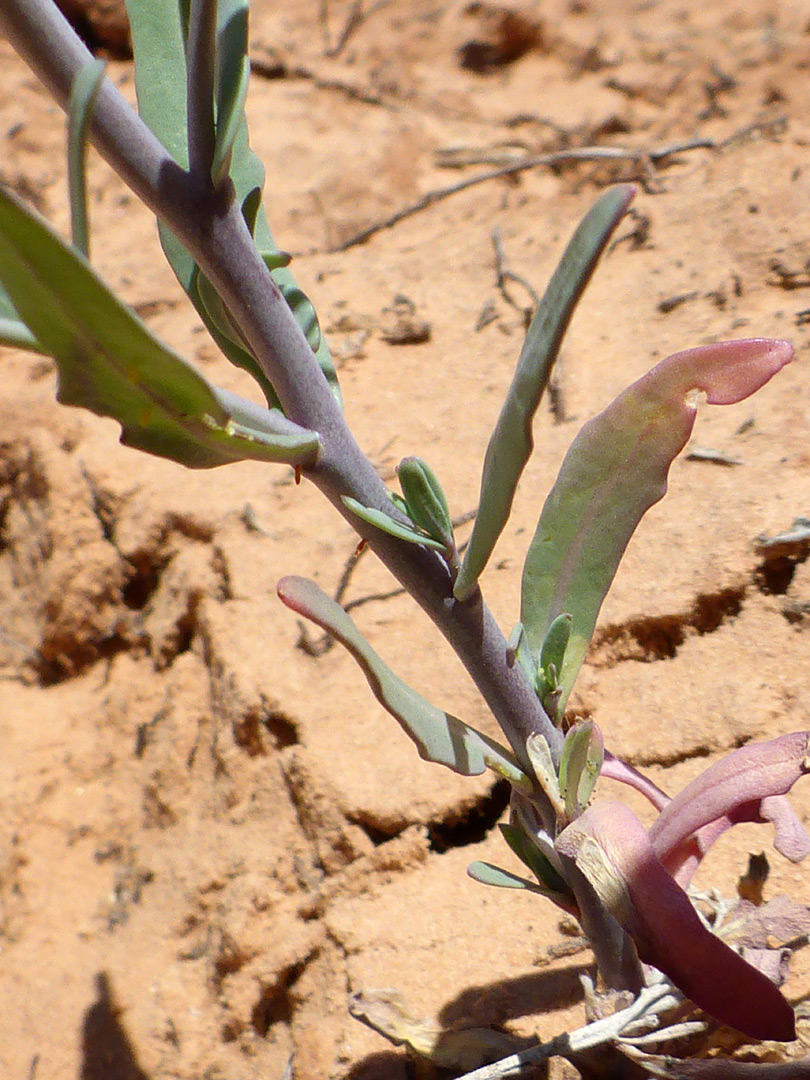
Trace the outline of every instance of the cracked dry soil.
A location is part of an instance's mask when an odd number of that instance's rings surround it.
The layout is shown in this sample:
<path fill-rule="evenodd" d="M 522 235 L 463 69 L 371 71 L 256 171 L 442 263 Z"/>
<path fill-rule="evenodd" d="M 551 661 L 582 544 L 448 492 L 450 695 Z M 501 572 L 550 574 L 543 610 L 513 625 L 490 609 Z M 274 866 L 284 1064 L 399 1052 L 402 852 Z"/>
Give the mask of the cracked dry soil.
<path fill-rule="evenodd" d="M 498 5 L 418 0 L 377 5 L 334 54 L 352 6 L 335 0 L 324 27 L 316 0 L 255 0 L 251 24 L 255 71 L 248 104 L 254 145 L 267 165 L 268 214 L 332 340 L 351 424 L 385 478 L 407 453 L 426 456 L 444 482 L 455 515 L 475 507 L 481 458 L 520 346 L 527 295 L 515 279 L 496 287 L 494 228 L 508 269 L 541 290 L 573 226 L 606 181 L 635 176 L 643 188 L 587 293 L 564 346 L 554 404 L 536 420 L 537 451 L 484 588 L 505 628 L 515 620 L 521 560 L 543 496 L 577 427 L 668 351 L 748 333 L 792 338 L 798 359 L 751 402 L 700 414 L 692 450 L 673 466 L 670 495 L 645 518 L 609 595 L 572 707 L 602 725 L 608 745 L 674 792 L 727 747 L 809 726 L 810 565 L 807 546 L 758 547 L 810 510 L 808 315 L 810 304 L 810 4 L 588 1 Z M 414 1014 L 547 1036 L 581 1022 L 586 952 L 568 956 L 556 911 L 540 899 L 482 889 L 463 873 L 474 857 L 511 864 L 494 826 L 506 807 L 503 788 L 486 778 L 468 782 L 422 763 L 339 648 L 314 657 L 299 649 L 296 622 L 274 599 L 274 582 L 285 573 L 308 574 L 333 591 L 356 542 L 347 524 L 285 471 L 246 463 L 199 475 L 120 447 L 115 424 L 55 404 L 52 364 L 5 350 L 0 420 L 0 1074 L 13 1080 L 279 1079 L 293 1051 L 296 1080 L 406 1078 L 407 1058 L 348 1015 L 349 995 L 381 987 L 398 988 Z M 216 353 L 159 257 L 152 221 L 94 154 L 90 163 L 94 264 L 155 330 L 224 387 L 253 391 Z M 463 672 L 415 607 L 368 557 L 357 566 L 346 595 L 364 632 L 397 671 L 439 703 L 495 736 L 494 726 Z M 62 115 L 2 42 L 2 179 L 66 229 Z M 339 253 L 346 240 L 438 188 L 520 154 L 598 145 L 648 151 L 696 139 L 709 144 L 665 157 L 557 164 L 472 186 Z M 769 850 L 768 894 L 810 899 L 807 874 L 770 851 L 767 829 L 745 826 L 724 838 L 699 880 L 732 894 L 750 851 Z M 787 991 L 794 1002 L 810 992 L 810 967 L 799 953 Z M 131 64 L 114 60 L 108 70 L 125 95 L 134 97 Z M 798 785 L 793 804 L 807 819 L 810 785 Z"/>

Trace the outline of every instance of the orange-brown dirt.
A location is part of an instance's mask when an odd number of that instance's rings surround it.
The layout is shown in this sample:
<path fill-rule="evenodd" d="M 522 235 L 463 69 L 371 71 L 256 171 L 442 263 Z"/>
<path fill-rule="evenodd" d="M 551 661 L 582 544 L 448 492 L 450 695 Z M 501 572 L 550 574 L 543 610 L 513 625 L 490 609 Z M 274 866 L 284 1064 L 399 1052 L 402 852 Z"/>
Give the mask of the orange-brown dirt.
<path fill-rule="evenodd" d="M 541 289 L 575 223 L 609 179 L 638 178 L 641 191 L 586 295 L 562 350 L 557 415 L 544 406 L 536 424 L 537 450 L 483 588 L 507 632 L 516 618 L 521 561 L 545 492 L 577 427 L 664 354 L 701 343 L 744 334 L 791 338 L 797 360 L 749 402 L 700 413 L 692 444 L 736 463 L 684 456 L 673 466 L 670 493 L 642 522 L 610 594 L 573 705 L 602 725 L 608 745 L 673 792 L 729 747 L 810 726 L 810 575 L 806 548 L 770 561 L 754 544 L 810 512 L 810 272 L 810 3 L 576 0 L 517 5 L 415 0 L 373 4 L 336 52 L 353 3 L 256 0 L 252 16 L 253 77 L 248 105 L 253 145 L 266 163 L 268 216 L 330 338 L 352 427 L 385 479 L 405 454 L 422 454 L 440 475 L 456 515 L 475 507 L 482 457 L 521 343 L 528 293 L 510 280 L 511 307 L 497 286 L 492 231 L 500 229 L 507 268 Z M 356 543 L 350 527 L 313 490 L 295 486 L 287 470 L 249 463 L 197 474 L 119 446 L 116 424 L 55 403 L 53 364 L 5 349 L 0 413 L 0 1075 L 9 1080 L 280 1079 L 291 1057 L 296 1080 L 405 1078 L 408 1057 L 347 1014 L 350 993 L 393 986 L 415 1014 L 548 1036 L 583 1021 L 580 973 L 591 970 L 588 952 L 549 962 L 549 948 L 562 941 L 557 910 L 540 898 L 485 889 L 465 877 L 466 864 L 482 857 L 514 867 L 495 826 L 505 807 L 502 788 L 486 776 L 469 782 L 422 762 L 339 647 L 315 659 L 297 647 L 299 631 L 273 590 L 280 575 L 305 574 L 332 592 Z M 156 331 L 223 386 L 254 391 L 216 352 L 160 255 L 152 219 L 94 153 L 90 162 L 93 263 Z M 347 594 L 362 630 L 397 671 L 429 697 L 493 735 L 496 730 L 463 670 L 422 615 L 368 556 L 359 563 Z M 5 42 L 0 44 L 2 179 L 66 230 L 63 116 Z M 469 188 L 340 253 L 347 238 L 431 191 L 492 165 L 443 166 L 449 149 L 491 162 L 509 155 L 594 144 L 650 151 L 699 137 L 713 143 L 665 157 L 543 167 Z M 767 894 L 810 900 L 807 872 L 772 853 L 768 828 L 745 826 L 724 837 L 699 879 L 731 895 L 752 851 L 769 850 Z M 431 331 L 414 344 L 389 342 L 397 295 Z M 810 970 L 799 953 L 786 993 L 795 1002 L 810 992 Z M 108 71 L 127 98 L 134 96 L 131 64 L 115 60 Z M 792 803 L 807 821 L 810 783 L 798 785 Z"/>

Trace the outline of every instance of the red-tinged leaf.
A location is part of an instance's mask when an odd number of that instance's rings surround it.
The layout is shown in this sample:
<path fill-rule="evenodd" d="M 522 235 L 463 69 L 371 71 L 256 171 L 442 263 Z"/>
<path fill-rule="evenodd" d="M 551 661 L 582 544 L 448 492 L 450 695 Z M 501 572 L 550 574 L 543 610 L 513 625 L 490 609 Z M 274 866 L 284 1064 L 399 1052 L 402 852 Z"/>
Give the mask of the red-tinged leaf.
<path fill-rule="evenodd" d="M 707 929 L 684 892 L 658 859 L 643 825 L 623 803 L 606 800 L 594 805 L 560 834 L 555 845 L 560 854 L 572 858 L 594 888 L 600 900 L 634 940 L 640 958 L 665 973 L 682 992 L 715 1019 L 754 1038 L 789 1041 L 795 1038 L 795 1021 L 792 1008 L 772 983 L 760 972 L 749 965 L 737 953 Z"/>
<path fill-rule="evenodd" d="M 735 404 L 756 391 L 793 358 L 793 349 L 787 342 L 752 339 L 708 345 L 669 356 L 621 394 L 606 410 L 585 425 L 570 448 L 543 509 L 523 570 L 520 619 L 532 654 L 538 655 L 550 625 L 564 611 L 572 615 L 571 633 L 560 677 L 562 709 L 582 662 L 602 604 L 627 543 L 645 512 L 665 494 L 670 465 L 689 439 L 695 421 L 697 392 L 702 392 L 710 404 Z"/>
<path fill-rule="evenodd" d="M 786 826 L 783 806 L 772 802 L 772 796 L 784 796 L 800 778 L 810 770 L 810 732 L 795 732 L 764 743 L 746 745 L 727 755 L 703 772 L 666 805 L 650 830 L 650 840 L 657 856 L 668 870 L 684 884 L 707 849 L 725 829 L 739 821 L 765 821 L 761 804 L 766 799 L 765 812 L 777 817 L 786 844 L 796 843 L 795 822 Z"/>
<path fill-rule="evenodd" d="M 775 832 L 773 841 L 775 849 L 791 862 L 801 862 L 810 852 L 810 839 L 801 821 L 787 798 L 781 795 L 773 795 L 763 799 L 759 807 L 761 819 L 773 824 Z"/>
<path fill-rule="evenodd" d="M 635 768 L 615 756 L 606 750 L 601 772 L 603 778 L 611 779 L 625 784 L 640 792 L 660 811 L 670 802 L 670 796 Z"/>

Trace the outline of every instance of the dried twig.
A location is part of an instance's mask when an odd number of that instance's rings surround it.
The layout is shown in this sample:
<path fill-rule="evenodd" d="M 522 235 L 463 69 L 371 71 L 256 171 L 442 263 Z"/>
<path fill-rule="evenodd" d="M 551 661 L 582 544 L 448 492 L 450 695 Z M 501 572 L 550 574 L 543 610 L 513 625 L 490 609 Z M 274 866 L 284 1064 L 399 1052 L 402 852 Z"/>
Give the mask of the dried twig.
<path fill-rule="evenodd" d="M 273 52 L 265 55 L 254 50 L 251 54 L 251 73 L 269 80 L 286 79 L 298 79 L 310 82 L 319 90 L 339 92 L 352 100 L 390 110 L 396 110 L 395 103 L 387 101 L 381 96 L 352 83 L 333 77 L 326 77 L 318 74 L 316 70 L 303 65 L 289 65 L 278 55 Z"/>
<path fill-rule="evenodd" d="M 715 148 L 715 141 L 710 139 L 695 139 L 649 150 L 613 147 L 583 147 L 535 155 L 467 178 L 445 188 L 433 189 L 412 204 L 402 208 L 386 218 L 364 229 L 329 251 L 340 252 L 361 244 L 377 233 L 386 229 L 442 200 L 478 184 L 544 166 L 550 166 L 579 161 L 627 160 L 642 163 L 655 163 L 675 154 L 699 148 Z"/>
<path fill-rule="evenodd" d="M 491 237 L 495 254 L 497 286 L 507 303 L 519 311 L 523 318 L 527 328 L 533 314 L 540 302 L 540 297 L 534 288 L 525 278 L 506 268 L 505 263 L 505 254 L 501 229 L 497 225 L 492 231 Z M 531 299 L 531 305 L 523 307 L 512 297 L 506 286 L 506 281 L 511 281 L 523 287 Z"/>
<path fill-rule="evenodd" d="M 505 253 L 500 228 L 496 226 L 492 232 L 492 240 L 496 258 L 496 271 L 498 288 L 506 301 L 522 314 L 524 327 L 527 331 L 533 315 L 540 303 L 540 297 L 528 280 L 505 267 Z M 547 396 L 551 412 L 555 423 L 563 423 L 567 417 L 561 379 L 561 367 L 559 359 L 553 369 L 547 385 Z M 527 307 L 521 307 L 511 295 L 506 287 L 506 281 L 512 281 L 522 286 L 530 296 L 532 303 Z"/>
<path fill-rule="evenodd" d="M 388 4 L 391 0 L 377 0 L 364 11 L 363 6 L 363 0 L 355 0 L 351 7 L 345 23 L 336 43 L 325 48 L 325 55 L 330 58 L 338 57 L 357 28 L 370 16 Z M 324 38 L 328 44 L 328 27 L 324 26 Z M 321 11 L 325 14 L 325 3 Z"/>
<path fill-rule="evenodd" d="M 654 1017 L 676 1004 L 677 1000 L 668 982 L 663 981 L 642 990 L 634 1002 L 626 1008 L 607 1017 L 538 1045 L 466 1074 L 458 1080 L 504 1080 L 508 1077 L 518 1076 L 540 1062 L 556 1056 L 566 1056 L 584 1051 L 619 1039 L 624 1032 L 635 1029 L 635 1022 L 649 1016 Z"/>

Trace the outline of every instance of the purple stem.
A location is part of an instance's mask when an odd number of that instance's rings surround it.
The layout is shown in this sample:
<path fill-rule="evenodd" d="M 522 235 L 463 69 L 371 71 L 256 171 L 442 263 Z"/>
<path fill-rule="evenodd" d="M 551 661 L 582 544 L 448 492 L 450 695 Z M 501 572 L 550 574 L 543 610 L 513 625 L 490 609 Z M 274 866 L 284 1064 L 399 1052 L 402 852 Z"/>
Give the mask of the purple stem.
<path fill-rule="evenodd" d="M 212 186 L 211 173 L 215 149 L 214 78 L 216 60 L 217 0 L 191 0 L 190 4 L 187 55 L 187 98 L 189 173 L 203 191 Z"/>
<path fill-rule="evenodd" d="M 387 510 L 390 505 L 385 487 L 352 436 L 298 324 L 256 250 L 233 193 L 202 191 L 171 157 L 107 79 L 100 91 L 91 126 L 91 140 L 117 173 L 183 243 L 220 294 L 253 348 L 257 359 L 277 393 L 289 419 L 319 433 L 323 447 L 320 459 L 306 474 L 358 532 L 439 627 L 464 664 L 508 738 L 519 761 L 527 766 L 525 743 L 529 733 L 540 732 L 554 750 L 561 746 L 560 732 L 550 723 L 520 665 L 507 666 L 505 639 L 478 591 L 463 605 L 453 599 L 451 574 L 443 560 L 429 551 L 390 537 L 355 518 L 344 506 L 340 497 L 346 493 L 367 506 Z M 64 108 L 75 76 L 90 55 L 54 5 L 46 0 L 5 0 L 0 7 L 0 24 L 11 42 Z"/>

